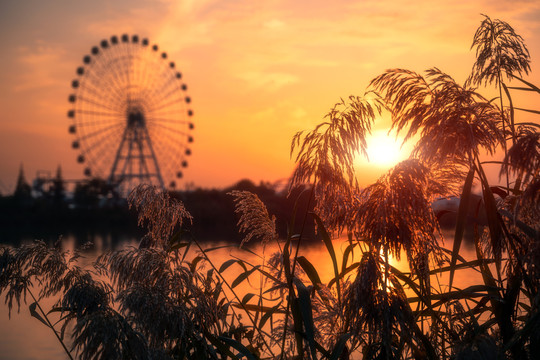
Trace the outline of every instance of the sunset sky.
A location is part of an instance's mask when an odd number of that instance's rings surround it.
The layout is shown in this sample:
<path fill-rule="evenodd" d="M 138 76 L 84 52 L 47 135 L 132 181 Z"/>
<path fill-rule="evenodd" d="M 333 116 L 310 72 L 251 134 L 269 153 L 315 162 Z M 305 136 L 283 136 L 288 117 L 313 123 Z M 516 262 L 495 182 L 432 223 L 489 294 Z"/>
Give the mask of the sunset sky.
<path fill-rule="evenodd" d="M 191 97 L 195 125 L 193 155 L 183 181 L 204 187 L 225 187 L 243 178 L 273 182 L 289 177 L 294 165 L 289 155 L 291 138 L 298 131 L 313 128 L 336 102 L 351 95 L 362 95 L 370 80 L 386 69 L 399 67 L 419 71 L 436 66 L 463 84 L 475 59 L 470 47 L 474 32 L 482 20 L 481 13 L 509 22 L 525 40 L 532 57 L 530 81 L 540 85 L 540 1 L 480 1 L 458 0 L 448 1 L 418 0 L 310 1 L 106 0 L 83 1 L 63 0 L 9 0 L 0 2 L 0 39 L 2 48 L 0 59 L 0 193 L 5 194 L 13 191 L 19 167 L 23 163 L 27 180 L 32 180 L 39 169 L 53 172 L 61 164 L 65 179 L 83 178 L 83 167 L 76 162 L 77 153 L 71 147 L 72 136 L 68 133 L 67 98 L 71 91 L 70 84 L 82 59 L 100 40 L 125 33 L 146 37 L 166 51 L 182 72 Z M 360 165 L 363 183 L 371 182 L 385 169 L 370 167 Z M 384 132 L 388 124 L 382 119 L 374 127 Z"/>

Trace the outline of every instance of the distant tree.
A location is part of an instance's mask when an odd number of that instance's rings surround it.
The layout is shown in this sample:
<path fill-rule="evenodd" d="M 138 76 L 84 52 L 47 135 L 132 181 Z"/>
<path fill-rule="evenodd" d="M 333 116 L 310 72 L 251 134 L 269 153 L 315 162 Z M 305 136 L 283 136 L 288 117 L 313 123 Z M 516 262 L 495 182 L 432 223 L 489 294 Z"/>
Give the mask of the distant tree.
<path fill-rule="evenodd" d="M 189 181 L 184 184 L 184 191 L 194 191 L 196 188 L 196 186 L 194 182 L 193 181 Z"/>
<path fill-rule="evenodd" d="M 24 174 L 23 165 L 21 164 L 14 193 L 14 197 L 18 199 L 27 199 L 31 197 L 31 188 L 27 181 L 26 180 Z"/>
<path fill-rule="evenodd" d="M 52 185 L 49 191 L 49 193 L 52 199 L 54 204 L 61 204 L 63 201 L 65 197 L 65 182 L 62 176 L 62 172 L 60 164 L 57 169 L 56 175 L 54 179 L 52 181 Z"/>
<path fill-rule="evenodd" d="M 81 182 L 76 185 L 74 195 L 74 201 L 78 206 L 90 208 L 98 206 L 100 196 L 107 196 L 110 187 L 105 180 L 98 178 L 94 178 L 87 181 Z"/>
<path fill-rule="evenodd" d="M 232 189 L 241 191 L 245 191 L 256 192 L 257 186 L 251 180 L 247 179 L 242 179 L 230 188 Z"/>

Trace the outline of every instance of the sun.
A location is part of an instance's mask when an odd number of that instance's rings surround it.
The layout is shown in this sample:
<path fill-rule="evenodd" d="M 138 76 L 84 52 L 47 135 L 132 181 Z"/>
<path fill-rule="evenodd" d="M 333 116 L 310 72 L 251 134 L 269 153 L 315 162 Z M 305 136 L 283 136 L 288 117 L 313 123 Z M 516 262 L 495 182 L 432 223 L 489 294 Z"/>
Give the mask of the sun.
<path fill-rule="evenodd" d="M 373 183 L 389 170 L 400 162 L 408 158 L 413 148 L 412 141 L 408 142 L 403 145 L 403 138 L 398 135 L 397 139 L 395 133 L 388 134 L 388 130 L 375 130 L 366 138 L 367 148 L 367 152 L 369 160 L 364 155 L 359 152 L 355 160 L 355 175 L 361 186 L 367 186 Z"/>
<path fill-rule="evenodd" d="M 392 167 L 405 158 L 405 154 L 401 148 L 401 140 L 396 138 L 394 135 L 389 134 L 385 131 L 374 131 L 367 140 L 367 149 L 370 166 L 371 165 L 387 168 Z"/>

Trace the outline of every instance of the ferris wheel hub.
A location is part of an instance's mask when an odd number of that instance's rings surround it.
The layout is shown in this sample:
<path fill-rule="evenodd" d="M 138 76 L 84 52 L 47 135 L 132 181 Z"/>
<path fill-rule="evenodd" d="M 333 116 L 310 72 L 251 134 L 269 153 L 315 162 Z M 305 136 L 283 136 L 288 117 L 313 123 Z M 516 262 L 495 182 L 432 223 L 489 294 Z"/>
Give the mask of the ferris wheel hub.
<path fill-rule="evenodd" d="M 128 112 L 127 119 L 127 126 L 130 127 L 144 127 L 145 125 L 145 119 L 143 113 L 139 110 L 131 110 Z"/>

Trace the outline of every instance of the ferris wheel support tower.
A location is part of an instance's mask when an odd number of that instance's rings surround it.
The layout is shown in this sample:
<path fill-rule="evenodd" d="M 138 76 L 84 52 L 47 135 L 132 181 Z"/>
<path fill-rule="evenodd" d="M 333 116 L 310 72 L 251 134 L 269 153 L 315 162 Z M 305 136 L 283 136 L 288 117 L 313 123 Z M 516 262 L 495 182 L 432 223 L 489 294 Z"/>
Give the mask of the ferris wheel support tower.
<path fill-rule="evenodd" d="M 111 169 L 108 181 L 111 183 L 157 183 L 163 188 L 165 187 L 159 166 L 145 122 L 144 116 L 140 110 L 134 109 L 130 109 L 126 117 L 126 126 Z"/>

